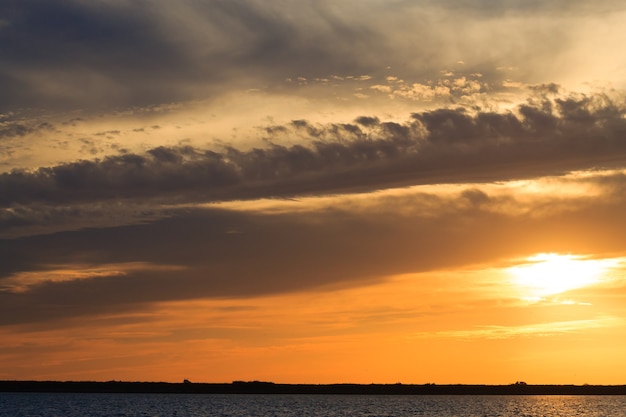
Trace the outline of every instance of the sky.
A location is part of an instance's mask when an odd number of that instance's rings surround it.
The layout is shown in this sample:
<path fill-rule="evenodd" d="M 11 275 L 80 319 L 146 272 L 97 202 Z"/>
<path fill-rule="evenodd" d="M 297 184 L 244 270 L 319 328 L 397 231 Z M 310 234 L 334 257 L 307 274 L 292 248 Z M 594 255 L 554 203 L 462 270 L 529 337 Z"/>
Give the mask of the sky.
<path fill-rule="evenodd" d="M 626 384 L 626 137 L 626 6 L 622 0 L 470 0 L 148 0 L 3 0 L 0 9 L 0 380 L 35 380 L 217 382 L 256 380 L 284 383 L 333 383 Z"/>

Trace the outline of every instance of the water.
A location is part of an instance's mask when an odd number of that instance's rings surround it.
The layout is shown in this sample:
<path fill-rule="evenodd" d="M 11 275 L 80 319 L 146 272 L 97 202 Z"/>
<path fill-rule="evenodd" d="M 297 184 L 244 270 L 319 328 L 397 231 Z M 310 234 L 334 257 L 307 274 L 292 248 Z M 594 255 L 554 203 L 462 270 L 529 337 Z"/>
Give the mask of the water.
<path fill-rule="evenodd" d="M 403 396 L 251 395 L 177 394 L 64 394 L 24 393 L 0 393 L 0 417 L 202 417 L 206 416 L 225 417 L 396 417 L 422 416 L 443 417 L 565 417 L 584 416 L 603 417 L 626 416 L 626 396 Z"/>

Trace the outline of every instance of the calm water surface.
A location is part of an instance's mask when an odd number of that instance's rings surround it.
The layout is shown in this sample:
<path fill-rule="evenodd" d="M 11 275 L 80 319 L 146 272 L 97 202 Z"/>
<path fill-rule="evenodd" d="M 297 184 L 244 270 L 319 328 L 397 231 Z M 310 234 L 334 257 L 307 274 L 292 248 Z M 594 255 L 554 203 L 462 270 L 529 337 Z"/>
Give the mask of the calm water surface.
<path fill-rule="evenodd" d="M 308 417 L 354 416 L 359 417 L 398 417 L 421 416 L 461 417 L 564 416 L 592 416 L 603 417 L 626 416 L 626 396 L 337 396 L 315 395 L 274 395 L 146 394 L 53 394 L 31 393 L 0 393 L 0 417 L 199 417 L 204 416 L 241 417 L 285 417 L 289 416 Z"/>

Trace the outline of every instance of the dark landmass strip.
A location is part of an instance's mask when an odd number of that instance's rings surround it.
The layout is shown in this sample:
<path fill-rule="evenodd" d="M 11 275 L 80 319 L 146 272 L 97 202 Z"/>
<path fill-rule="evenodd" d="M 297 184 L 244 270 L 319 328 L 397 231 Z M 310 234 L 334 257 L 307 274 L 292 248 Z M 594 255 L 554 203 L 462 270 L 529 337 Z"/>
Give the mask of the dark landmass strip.
<path fill-rule="evenodd" d="M 626 395 L 626 385 L 529 385 L 521 382 L 509 385 L 467 385 L 463 384 L 447 385 L 427 384 L 421 385 L 411 384 L 283 384 L 255 381 L 250 382 L 238 381 L 231 383 L 192 383 L 188 381 L 181 383 L 149 382 L 125 382 L 121 381 L 95 382 L 88 381 L 82 382 L 72 381 L 68 382 L 54 381 L 0 381 L 0 392 L 36 392 L 59 393 L 193 393 L 202 394 L 315 394 L 356 395 Z"/>

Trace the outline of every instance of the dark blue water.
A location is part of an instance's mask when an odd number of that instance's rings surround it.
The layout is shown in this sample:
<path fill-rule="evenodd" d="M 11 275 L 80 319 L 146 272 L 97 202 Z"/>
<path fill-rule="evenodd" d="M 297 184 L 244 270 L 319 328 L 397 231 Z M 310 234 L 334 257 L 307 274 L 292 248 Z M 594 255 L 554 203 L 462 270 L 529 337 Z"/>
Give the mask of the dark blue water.
<path fill-rule="evenodd" d="M 626 416 L 626 396 L 342 396 L 320 395 L 221 395 L 199 394 L 80 394 L 5 393 L 0 393 L 0 417 L 189 417 L 214 416 L 284 417 L 288 416 L 309 417 L 351 416 L 360 417 L 398 417 L 421 416 L 462 417 L 519 417 L 594 416 L 601 417 Z"/>

